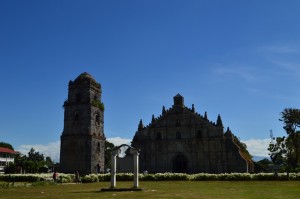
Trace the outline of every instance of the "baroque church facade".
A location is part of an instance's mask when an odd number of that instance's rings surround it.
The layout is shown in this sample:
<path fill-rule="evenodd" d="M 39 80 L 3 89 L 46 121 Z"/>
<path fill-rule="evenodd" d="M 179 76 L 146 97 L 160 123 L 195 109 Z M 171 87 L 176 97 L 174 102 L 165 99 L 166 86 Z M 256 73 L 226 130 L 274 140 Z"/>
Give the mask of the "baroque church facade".
<path fill-rule="evenodd" d="M 174 105 L 167 111 L 163 106 L 162 115 L 156 118 L 153 115 L 151 123 L 147 126 L 143 126 L 142 119 L 132 141 L 132 147 L 136 148 L 140 150 L 140 165 L 139 163 L 140 172 L 145 171 L 152 173 L 162 172 L 207 173 L 253 172 L 253 163 L 247 150 L 231 132 L 229 128 L 224 132 L 221 118 L 219 115 L 215 124 L 207 119 L 207 113 L 203 116 L 195 112 L 194 104 L 191 108 L 187 108 L 184 104 L 184 98 L 179 94 L 174 97 Z M 86 174 L 100 172 L 104 172 L 104 153 L 105 147 L 104 120 L 104 106 L 101 101 L 102 87 L 89 73 L 81 73 L 74 81 L 70 81 L 68 87 L 68 97 L 64 104 L 64 128 L 61 137 L 60 164 L 60 171 L 66 173 L 73 173 L 77 171 L 81 174 Z M 124 159 L 120 159 L 118 168 L 119 172 L 125 171 L 131 171 L 132 163 L 130 155 L 126 155 Z"/>
<path fill-rule="evenodd" d="M 104 133 L 104 106 L 101 100 L 101 86 L 89 73 L 82 73 L 73 81 L 69 81 L 68 92 L 68 97 L 64 104 L 64 128 L 61 137 L 60 164 L 60 171 L 66 173 L 73 173 L 77 171 L 81 174 L 86 174 L 100 172 L 104 171 L 104 159 L 105 141 L 106 139 Z"/>
<path fill-rule="evenodd" d="M 218 117 L 216 123 L 212 122 L 207 119 L 207 113 L 203 116 L 195 112 L 194 104 L 191 108 L 187 108 L 184 104 L 184 98 L 179 94 L 174 97 L 174 105 L 168 110 L 163 107 L 161 116 L 156 119 L 153 115 L 151 123 L 145 127 L 141 119 L 137 130 L 132 141 L 132 147 L 140 149 L 140 171 L 147 171 L 150 173 L 167 172 L 190 173 L 219 173 L 242 172 L 253 172 L 254 167 L 251 157 L 245 147 L 232 133 L 228 128 L 225 133 L 220 115 Z"/>

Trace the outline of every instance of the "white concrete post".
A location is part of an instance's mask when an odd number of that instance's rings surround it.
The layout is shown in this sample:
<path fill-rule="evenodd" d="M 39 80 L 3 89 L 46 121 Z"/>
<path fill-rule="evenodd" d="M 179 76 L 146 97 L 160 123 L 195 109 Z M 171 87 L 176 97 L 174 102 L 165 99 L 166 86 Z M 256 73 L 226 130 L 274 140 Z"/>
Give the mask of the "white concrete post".
<path fill-rule="evenodd" d="M 112 151 L 111 156 L 111 188 L 115 188 L 116 186 L 116 157 L 119 153 L 119 150 L 114 150 L 116 151 Z"/>
<path fill-rule="evenodd" d="M 133 154 L 134 166 L 134 188 L 138 188 L 139 184 L 139 178 L 138 180 L 139 172 L 139 156 L 138 158 L 139 154 L 138 151 L 135 149 L 131 149 L 131 154 Z"/>

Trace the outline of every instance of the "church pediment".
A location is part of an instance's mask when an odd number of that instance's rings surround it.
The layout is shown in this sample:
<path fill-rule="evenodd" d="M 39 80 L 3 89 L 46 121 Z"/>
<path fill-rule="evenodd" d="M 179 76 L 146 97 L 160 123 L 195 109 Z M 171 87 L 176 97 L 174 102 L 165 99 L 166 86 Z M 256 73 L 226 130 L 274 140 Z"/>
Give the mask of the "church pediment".
<path fill-rule="evenodd" d="M 192 120 L 196 121 L 198 125 L 200 124 L 204 126 L 209 126 L 212 128 L 217 127 L 216 123 L 207 119 L 207 114 L 206 112 L 202 115 L 196 112 L 193 104 L 191 108 L 187 107 L 183 104 L 184 98 L 179 94 L 177 94 L 174 98 L 174 104 L 171 108 L 166 110 L 164 106 L 163 106 L 162 110 L 162 114 L 157 117 L 156 118 L 153 114 L 152 117 L 151 122 L 147 125 L 145 126 L 140 123 L 138 129 L 141 130 L 148 128 L 164 127 L 175 126 L 190 126 L 192 122 L 188 122 L 188 120 Z M 220 118 L 218 115 L 218 119 L 220 120 Z"/>

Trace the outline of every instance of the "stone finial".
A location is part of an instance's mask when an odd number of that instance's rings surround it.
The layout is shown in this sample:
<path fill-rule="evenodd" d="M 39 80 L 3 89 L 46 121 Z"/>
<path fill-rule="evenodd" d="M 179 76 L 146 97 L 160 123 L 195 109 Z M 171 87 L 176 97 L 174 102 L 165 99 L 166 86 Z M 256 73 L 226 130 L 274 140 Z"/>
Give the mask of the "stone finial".
<path fill-rule="evenodd" d="M 226 133 L 229 132 L 227 133 L 231 133 L 231 131 L 229 127 L 227 127 Z"/>
<path fill-rule="evenodd" d="M 184 100 L 183 95 L 182 97 L 179 93 L 175 96 L 174 96 L 173 100 L 174 98 L 174 106 L 177 106 L 184 107 Z"/>
<path fill-rule="evenodd" d="M 162 115 L 164 115 L 166 113 L 165 106 L 163 106 L 162 109 Z"/>
<path fill-rule="evenodd" d="M 204 119 L 208 120 L 207 112 L 205 112 L 204 117 Z"/>
<path fill-rule="evenodd" d="M 193 103 L 192 106 L 192 112 L 195 112 L 195 108 Z"/>
<path fill-rule="evenodd" d="M 217 118 L 216 126 L 221 127 L 223 127 L 222 120 L 220 114 L 219 114 Z"/>
<path fill-rule="evenodd" d="M 155 120 L 154 114 L 153 113 L 151 122 L 152 124 Z"/>
<path fill-rule="evenodd" d="M 227 129 L 225 133 L 226 134 L 224 134 L 227 139 L 232 139 L 232 135 L 233 135 L 230 129 L 229 128 L 228 126 Z"/>
<path fill-rule="evenodd" d="M 144 127 L 142 119 L 141 118 L 138 126 L 138 131 L 142 130 Z"/>

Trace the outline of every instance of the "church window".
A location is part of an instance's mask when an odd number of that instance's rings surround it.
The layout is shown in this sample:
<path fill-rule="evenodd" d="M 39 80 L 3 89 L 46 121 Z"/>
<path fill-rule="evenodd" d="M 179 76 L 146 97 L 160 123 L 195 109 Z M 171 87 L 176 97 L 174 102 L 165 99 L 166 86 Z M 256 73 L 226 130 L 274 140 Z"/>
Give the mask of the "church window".
<path fill-rule="evenodd" d="M 78 93 L 76 95 L 76 102 L 78 102 L 76 103 L 81 102 L 81 95 L 82 94 Z"/>
<path fill-rule="evenodd" d="M 97 125 L 99 125 L 100 121 L 100 119 L 99 114 L 96 114 L 95 119 L 96 126 Z"/>
<path fill-rule="evenodd" d="M 161 133 L 159 131 L 157 134 L 157 140 L 161 140 L 162 138 Z"/>
<path fill-rule="evenodd" d="M 79 112 L 75 112 L 74 117 L 74 121 L 79 121 Z"/>
<path fill-rule="evenodd" d="M 178 118 L 176 121 L 176 126 L 181 126 L 181 122 Z"/>
<path fill-rule="evenodd" d="M 202 132 L 203 131 L 199 130 L 197 132 L 197 138 L 202 138 Z"/>
<path fill-rule="evenodd" d="M 176 139 L 181 139 L 182 137 L 181 136 L 181 132 L 177 132 L 176 135 Z"/>
<path fill-rule="evenodd" d="M 97 145 L 97 151 L 100 152 L 100 142 L 98 142 Z"/>
<path fill-rule="evenodd" d="M 98 96 L 96 95 L 94 95 L 94 100 L 97 100 L 98 98 Z"/>

